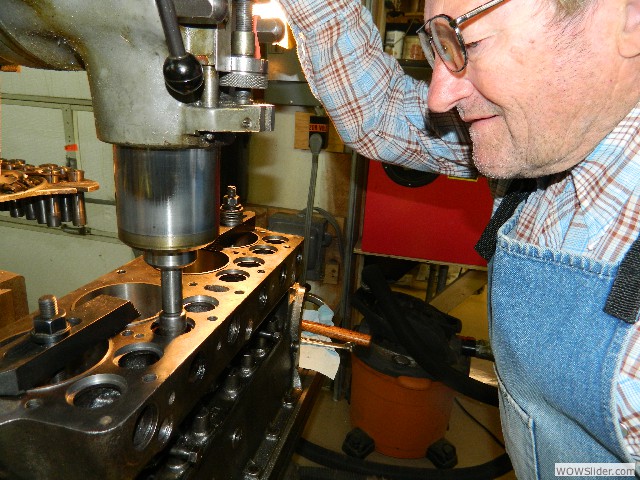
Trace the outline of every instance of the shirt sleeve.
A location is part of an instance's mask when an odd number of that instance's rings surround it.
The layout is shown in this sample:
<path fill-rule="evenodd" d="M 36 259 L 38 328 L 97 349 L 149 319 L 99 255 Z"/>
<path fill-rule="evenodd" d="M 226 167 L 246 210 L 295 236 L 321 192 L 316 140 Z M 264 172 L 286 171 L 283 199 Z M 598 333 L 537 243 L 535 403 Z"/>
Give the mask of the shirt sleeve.
<path fill-rule="evenodd" d="M 313 94 L 321 101 L 344 142 L 366 157 L 402 165 L 413 169 L 430 171 L 462 177 L 474 177 L 478 175 L 471 162 L 471 144 L 467 128 L 454 111 L 441 114 L 428 113 L 427 102 L 428 85 L 405 74 L 396 60 L 384 52 L 380 35 L 368 11 L 355 0 L 280 0 L 297 41 L 299 59 Z"/>

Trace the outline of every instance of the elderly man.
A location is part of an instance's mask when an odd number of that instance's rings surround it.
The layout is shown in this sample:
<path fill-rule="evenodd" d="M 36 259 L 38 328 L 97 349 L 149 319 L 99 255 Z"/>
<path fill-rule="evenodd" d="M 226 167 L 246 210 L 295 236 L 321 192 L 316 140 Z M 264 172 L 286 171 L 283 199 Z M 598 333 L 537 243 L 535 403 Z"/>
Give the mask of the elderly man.
<path fill-rule="evenodd" d="M 282 0 L 298 42 L 300 60 L 315 95 L 322 100 L 344 141 L 368 157 L 423 170 L 470 177 L 480 174 L 489 177 L 497 208 L 481 248 L 490 260 L 490 329 L 500 387 L 501 418 L 510 456 L 520 480 L 554 478 L 556 462 L 614 463 L 640 461 L 640 103 L 640 0 L 495 0 L 482 4 L 477 0 L 426 0 L 424 26 L 418 31 L 434 72 L 429 85 L 407 77 L 394 59 L 382 52 L 382 43 L 367 11 L 355 0 Z M 531 187 L 520 191 L 513 179 L 530 179 Z"/>

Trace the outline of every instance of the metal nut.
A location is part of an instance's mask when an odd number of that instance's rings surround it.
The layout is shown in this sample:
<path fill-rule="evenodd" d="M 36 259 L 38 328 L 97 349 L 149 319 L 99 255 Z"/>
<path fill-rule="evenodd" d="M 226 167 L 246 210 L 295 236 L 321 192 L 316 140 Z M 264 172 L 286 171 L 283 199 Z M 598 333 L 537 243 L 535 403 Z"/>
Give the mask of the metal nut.
<path fill-rule="evenodd" d="M 45 295 L 38 299 L 40 313 L 33 320 L 33 336 L 34 340 L 40 343 L 49 343 L 54 342 L 68 333 L 70 326 L 66 319 L 66 312 L 58 307 L 57 298 L 53 295 Z"/>
<path fill-rule="evenodd" d="M 34 333 L 37 334 L 54 335 L 60 332 L 65 330 L 68 326 L 65 316 L 63 315 L 58 317 L 49 319 L 45 318 L 38 317 L 34 318 Z"/>

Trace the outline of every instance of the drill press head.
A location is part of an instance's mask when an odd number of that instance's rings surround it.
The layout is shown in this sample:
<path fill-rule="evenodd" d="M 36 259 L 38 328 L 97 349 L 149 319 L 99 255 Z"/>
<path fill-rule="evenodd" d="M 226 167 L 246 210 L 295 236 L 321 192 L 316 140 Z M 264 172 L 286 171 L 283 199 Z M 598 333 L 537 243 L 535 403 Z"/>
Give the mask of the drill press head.
<path fill-rule="evenodd" d="M 268 33 L 268 41 L 279 41 L 258 20 L 255 28 L 251 0 L 147 0 L 132 2 L 128 0 L 4 0 L 0 16 L 0 65 L 11 63 L 40 68 L 88 71 L 98 139 L 115 145 L 115 184 L 119 238 L 126 244 L 145 252 L 145 260 L 162 273 L 163 311 L 175 316 L 181 305 L 180 269 L 196 260 L 196 250 L 214 241 L 218 233 L 219 182 L 218 175 L 220 136 L 233 132 L 256 132 L 273 130 L 274 106 L 252 102 L 251 90 L 267 88 L 266 61 L 258 57 L 255 31 Z M 167 65 L 183 65 L 185 58 L 191 66 L 185 73 L 181 67 L 167 69 Z"/>

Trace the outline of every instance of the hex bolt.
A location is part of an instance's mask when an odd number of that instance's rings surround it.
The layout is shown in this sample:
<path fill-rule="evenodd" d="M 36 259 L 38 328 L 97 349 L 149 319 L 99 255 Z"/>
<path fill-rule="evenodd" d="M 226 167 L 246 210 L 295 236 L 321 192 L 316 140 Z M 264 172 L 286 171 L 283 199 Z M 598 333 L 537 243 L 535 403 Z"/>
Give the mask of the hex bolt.
<path fill-rule="evenodd" d="M 229 207 L 235 207 L 240 204 L 239 203 L 239 197 L 237 194 L 237 190 L 235 186 L 231 185 L 227 187 L 227 195 L 225 195 L 224 200 L 225 204 Z"/>
<path fill-rule="evenodd" d="M 235 186 L 231 185 L 227 187 L 227 193 L 223 198 L 220 208 L 220 223 L 224 226 L 233 227 L 242 223 L 243 215 L 243 208 Z"/>
<path fill-rule="evenodd" d="M 70 330 L 70 326 L 66 319 L 66 312 L 58 306 L 57 298 L 53 295 L 44 295 L 38 299 L 40 313 L 33 320 L 33 328 L 31 337 L 34 342 L 39 344 L 46 345 L 54 344 L 69 334 Z"/>

